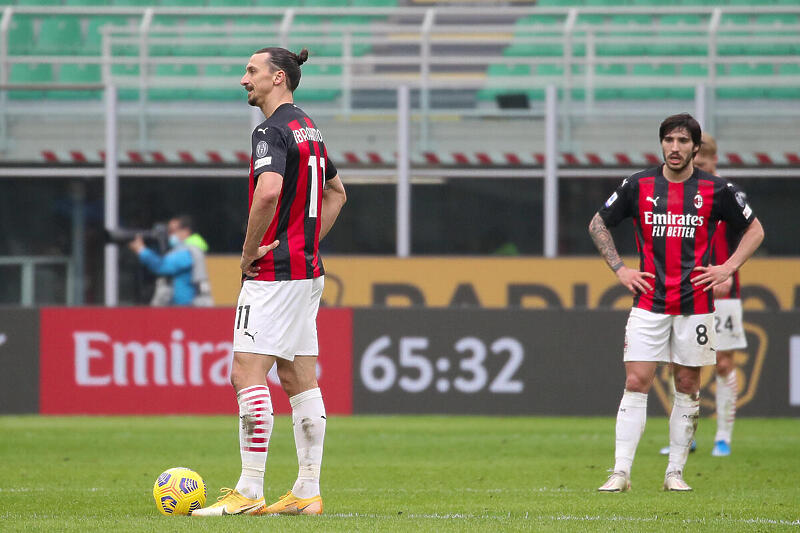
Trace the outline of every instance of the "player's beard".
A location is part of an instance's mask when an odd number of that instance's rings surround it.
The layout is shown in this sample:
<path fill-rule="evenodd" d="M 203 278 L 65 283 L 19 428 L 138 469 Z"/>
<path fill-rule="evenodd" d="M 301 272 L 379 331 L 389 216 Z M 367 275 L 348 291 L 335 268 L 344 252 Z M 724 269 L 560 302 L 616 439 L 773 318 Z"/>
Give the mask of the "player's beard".
<path fill-rule="evenodd" d="M 689 154 L 679 165 L 678 167 L 673 166 L 669 161 L 668 155 L 664 152 L 664 160 L 669 169 L 678 174 L 682 172 L 692 161 L 693 157 L 693 154 Z"/>

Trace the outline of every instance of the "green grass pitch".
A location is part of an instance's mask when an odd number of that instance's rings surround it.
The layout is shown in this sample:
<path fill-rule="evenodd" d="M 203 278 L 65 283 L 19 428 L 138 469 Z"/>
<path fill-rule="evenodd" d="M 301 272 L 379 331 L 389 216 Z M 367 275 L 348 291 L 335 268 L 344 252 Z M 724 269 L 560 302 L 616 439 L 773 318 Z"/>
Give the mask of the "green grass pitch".
<path fill-rule="evenodd" d="M 687 494 L 665 493 L 660 489 L 667 460 L 657 453 L 668 437 L 665 417 L 651 417 L 637 453 L 630 494 L 598 494 L 595 489 L 604 482 L 613 458 L 613 418 L 452 417 L 332 417 L 328 420 L 322 483 L 326 514 L 321 517 L 225 517 L 200 519 L 160 516 L 151 497 L 152 484 L 160 472 L 172 466 L 187 466 L 200 472 L 209 487 L 209 501 L 214 501 L 221 486 L 235 486 L 240 471 L 236 417 L 0 417 L 0 531 L 271 531 L 562 531 L 756 531 L 797 530 L 800 525 L 800 433 L 797 419 L 739 419 L 736 424 L 731 458 L 710 457 L 715 421 L 702 418 L 698 434 L 699 450 L 690 456 L 685 478 L 696 491 Z M 275 500 L 291 487 L 297 470 L 290 418 L 277 416 L 270 448 L 265 489 L 267 500 Z"/>

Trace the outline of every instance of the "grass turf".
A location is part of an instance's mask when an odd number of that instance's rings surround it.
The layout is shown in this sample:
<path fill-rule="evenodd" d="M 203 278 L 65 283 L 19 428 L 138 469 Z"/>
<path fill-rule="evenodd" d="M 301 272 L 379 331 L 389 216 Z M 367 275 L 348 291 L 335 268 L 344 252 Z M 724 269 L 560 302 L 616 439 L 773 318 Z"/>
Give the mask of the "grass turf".
<path fill-rule="evenodd" d="M 598 494 L 595 489 L 604 482 L 613 458 L 613 418 L 441 417 L 331 417 L 328 422 L 322 480 L 326 514 L 321 517 L 224 517 L 216 518 L 164 517 L 158 513 L 150 493 L 158 473 L 172 466 L 189 466 L 203 475 L 213 502 L 221 486 L 235 486 L 240 469 L 235 417 L 6 417 L 0 418 L 0 531 L 239 531 L 246 530 L 337 531 L 459 531 L 520 530 L 555 531 L 662 531 L 666 529 L 719 531 L 796 530 L 800 523 L 800 438 L 796 419 L 737 419 L 731 458 L 711 458 L 710 451 L 715 421 L 701 419 L 698 451 L 690 456 L 685 478 L 696 491 L 687 494 L 665 493 L 660 490 L 667 459 L 657 454 L 668 438 L 666 418 L 651 418 L 638 450 L 630 494 Z M 276 417 L 264 489 L 269 504 L 290 488 L 297 470 L 290 418 Z"/>

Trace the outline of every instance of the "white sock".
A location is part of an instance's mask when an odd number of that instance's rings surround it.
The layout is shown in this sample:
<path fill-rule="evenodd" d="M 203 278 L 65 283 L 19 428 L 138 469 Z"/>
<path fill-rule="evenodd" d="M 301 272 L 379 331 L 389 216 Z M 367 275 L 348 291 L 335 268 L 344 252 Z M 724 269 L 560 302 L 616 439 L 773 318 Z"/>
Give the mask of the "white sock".
<path fill-rule="evenodd" d="M 676 391 L 674 403 L 669 423 L 670 437 L 670 450 L 667 471 L 683 471 L 697 426 L 699 414 L 699 394 L 695 399 L 690 395 Z"/>
<path fill-rule="evenodd" d="M 736 369 L 732 369 L 728 376 L 723 377 L 718 375 L 716 377 L 716 398 L 717 430 L 715 438 L 715 442 L 721 440 L 727 443 L 731 442 L 733 428 L 736 410 L 736 402 L 738 394 L 738 385 Z"/>
<path fill-rule="evenodd" d="M 296 395 L 290 398 L 292 409 L 293 427 L 297 452 L 299 469 L 297 479 L 292 489 L 292 493 L 299 498 L 309 498 L 320 494 L 319 480 L 323 449 L 323 444 L 326 426 L 326 415 L 320 388 L 315 388 Z"/>
<path fill-rule="evenodd" d="M 273 426 L 273 410 L 269 388 L 265 385 L 256 385 L 241 390 L 237 395 L 237 400 L 239 404 L 239 435 L 242 466 L 242 472 L 235 489 L 245 496 L 252 499 L 259 499 L 263 497 L 263 483 L 269 442 Z"/>
<path fill-rule="evenodd" d="M 647 394 L 625 390 L 619 406 L 616 425 L 616 443 L 614 471 L 623 471 L 630 474 L 637 446 L 646 425 L 647 407 Z"/>

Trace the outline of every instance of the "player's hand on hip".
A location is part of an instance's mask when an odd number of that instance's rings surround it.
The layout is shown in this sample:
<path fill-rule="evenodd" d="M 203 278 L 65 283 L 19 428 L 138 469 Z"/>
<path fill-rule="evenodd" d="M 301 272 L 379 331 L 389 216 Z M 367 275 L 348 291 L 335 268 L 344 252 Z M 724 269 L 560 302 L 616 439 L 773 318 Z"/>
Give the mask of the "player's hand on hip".
<path fill-rule="evenodd" d="M 730 277 L 720 284 L 713 287 L 713 295 L 715 299 L 726 298 L 730 293 L 733 283 L 733 279 L 734 278 Z"/>
<path fill-rule="evenodd" d="M 260 267 L 255 265 L 255 262 L 264 257 L 268 253 L 276 248 L 279 244 L 279 240 L 274 240 L 273 242 L 267 245 L 259 246 L 255 254 L 253 255 L 243 252 L 240 265 L 241 270 L 246 277 L 251 278 L 257 276 L 260 270 Z"/>
<path fill-rule="evenodd" d="M 694 272 L 699 272 L 701 274 L 690 280 L 695 286 L 702 285 L 706 285 L 703 289 L 704 292 L 714 289 L 727 281 L 733 273 L 733 271 L 724 265 L 714 265 L 710 266 L 698 266 L 693 269 Z"/>
<path fill-rule="evenodd" d="M 623 266 L 616 272 L 616 273 L 621 283 L 630 291 L 635 294 L 639 292 L 644 293 L 652 290 L 653 288 L 647 280 L 647 278 L 655 279 L 655 275 L 648 272 L 643 272 Z"/>

